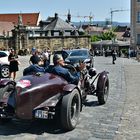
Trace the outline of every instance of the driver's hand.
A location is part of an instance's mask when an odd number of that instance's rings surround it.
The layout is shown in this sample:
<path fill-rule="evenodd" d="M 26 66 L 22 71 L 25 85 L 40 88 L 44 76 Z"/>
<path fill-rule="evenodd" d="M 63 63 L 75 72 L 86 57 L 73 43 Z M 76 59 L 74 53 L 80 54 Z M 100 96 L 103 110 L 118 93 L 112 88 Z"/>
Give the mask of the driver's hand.
<path fill-rule="evenodd" d="M 86 64 L 84 63 L 80 63 L 79 66 L 79 70 L 82 71 L 86 66 Z"/>

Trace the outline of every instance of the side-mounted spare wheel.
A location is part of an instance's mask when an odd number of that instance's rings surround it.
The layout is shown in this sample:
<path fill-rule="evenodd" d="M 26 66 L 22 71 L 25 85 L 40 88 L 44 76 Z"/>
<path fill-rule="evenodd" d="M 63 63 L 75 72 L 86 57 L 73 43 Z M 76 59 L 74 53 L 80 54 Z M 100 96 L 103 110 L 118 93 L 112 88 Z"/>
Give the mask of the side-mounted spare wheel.
<path fill-rule="evenodd" d="M 80 113 L 81 103 L 80 94 L 78 90 L 76 89 L 75 89 L 70 93 L 65 95 L 62 100 L 61 109 L 61 122 L 63 129 L 68 130 L 69 130 L 69 131 L 74 129 L 76 126 L 78 122 Z"/>
<path fill-rule="evenodd" d="M 98 100 L 98 101 L 100 105 L 102 105 L 106 103 L 108 97 L 109 91 L 109 80 L 107 76 L 106 79 L 104 81 L 102 86 L 97 88 L 97 94 L 96 92 Z"/>

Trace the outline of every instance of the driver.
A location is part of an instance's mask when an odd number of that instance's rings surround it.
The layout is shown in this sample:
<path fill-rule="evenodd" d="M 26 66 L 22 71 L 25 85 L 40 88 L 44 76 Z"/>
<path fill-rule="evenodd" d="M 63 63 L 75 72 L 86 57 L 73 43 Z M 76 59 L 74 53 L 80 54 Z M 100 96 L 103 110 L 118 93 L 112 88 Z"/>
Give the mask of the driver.
<path fill-rule="evenodd" d="M 52 69 L 52 73 L 57 75 L 61 76 L 70 83 L 74 84 L 78 84 L 78 83 L 80 76 L 80 71 L 84 69 L 85 68 L 85 64 L 83 63 L 81 63 L 79 67 L 79 71 L 72 74 L 71 75 L 70 71 L 66 68 L 63 67 L 67 64 L 65 64 L 63 59 L 62 56 L 61 56 L 57 54 L 55 55 L 54 55 L 53 59 L 54 67 Z"/>

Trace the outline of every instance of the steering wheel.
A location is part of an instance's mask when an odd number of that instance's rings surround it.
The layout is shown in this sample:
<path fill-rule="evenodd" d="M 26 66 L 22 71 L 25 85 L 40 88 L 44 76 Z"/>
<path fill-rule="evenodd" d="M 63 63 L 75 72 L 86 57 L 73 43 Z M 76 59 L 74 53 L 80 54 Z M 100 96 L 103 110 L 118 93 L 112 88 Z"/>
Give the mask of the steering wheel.
<path fill-rule="evenodd" d="M 77 73 L 77 72 L 76 68 L 72 65 L 70 64 L 66 64 L 66 65 L 62 67 L 69 69 L 70 73 L 72 74 Z"/>

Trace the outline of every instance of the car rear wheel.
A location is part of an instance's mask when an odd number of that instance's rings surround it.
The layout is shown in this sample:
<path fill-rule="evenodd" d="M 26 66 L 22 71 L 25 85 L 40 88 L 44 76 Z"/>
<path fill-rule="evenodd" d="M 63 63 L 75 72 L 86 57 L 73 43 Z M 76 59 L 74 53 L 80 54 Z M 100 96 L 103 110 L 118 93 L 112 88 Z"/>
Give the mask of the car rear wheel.
<path fill-rule="evenodd" d="M 8 65 L 5 65 L 1 66 L 1 77 L 4 78 L 8 78 L 9 76 L 10 71 L 9 70 L 9 66 Z"/>
<path fill-rule="evenodd" d="M 80 113 L 80 109 L 81 105 L 80 95 L 77 89 L 74 89 L 72 92 L 64 96 L 62 100 L 61 109 L 61 121 L 62 127 L 66 130 L 73 130 L 76 126 L 77 125 Z"/>

